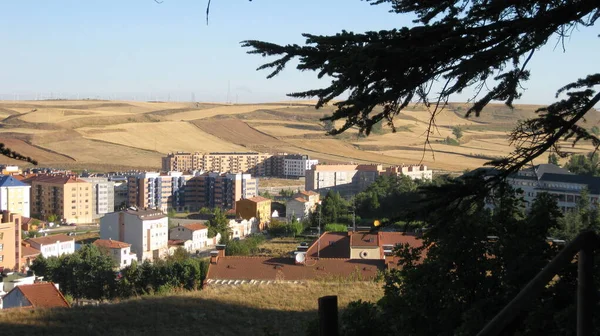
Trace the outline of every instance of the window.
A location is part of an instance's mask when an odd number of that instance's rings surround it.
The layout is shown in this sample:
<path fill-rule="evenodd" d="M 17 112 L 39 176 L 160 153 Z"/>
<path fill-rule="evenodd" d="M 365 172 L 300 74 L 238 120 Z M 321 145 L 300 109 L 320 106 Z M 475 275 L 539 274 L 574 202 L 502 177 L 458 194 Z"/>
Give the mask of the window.
<path fill-rule="evenodd" d="M 0 251 L 4 250 L 3 249 L 3 244 L 0 244 Z"/>
<path fill-rule="evenodd" d="M 3 255 L 0 255 L 0 262 L 2 262 L 4 257 Z"/>

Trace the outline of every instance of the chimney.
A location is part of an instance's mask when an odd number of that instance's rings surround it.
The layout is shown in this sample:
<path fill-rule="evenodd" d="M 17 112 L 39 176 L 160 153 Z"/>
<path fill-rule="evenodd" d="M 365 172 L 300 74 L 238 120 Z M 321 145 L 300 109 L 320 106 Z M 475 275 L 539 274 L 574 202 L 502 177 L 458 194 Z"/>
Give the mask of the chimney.
<path fill-rule="evenodd" d="M 4 223 L 8 223 L 10 220 L 10 212 L 7 210 L 3 210 L 2 213 L 2 218 L 1 222 Z"/>
<path fill-rule="evenodd" d="M 215 250 L 210 252 L 210 263 L 212 264 L 216 264 L 218 263 L 219 255 L 219 251 L 218 251 Z"/>
<path fill-rule="evenodd" d="M 218 244 L 215 246 L 219 257 L 224 257 L 225 255 L 225 251 L 226 245 L 222 244 Z"/>

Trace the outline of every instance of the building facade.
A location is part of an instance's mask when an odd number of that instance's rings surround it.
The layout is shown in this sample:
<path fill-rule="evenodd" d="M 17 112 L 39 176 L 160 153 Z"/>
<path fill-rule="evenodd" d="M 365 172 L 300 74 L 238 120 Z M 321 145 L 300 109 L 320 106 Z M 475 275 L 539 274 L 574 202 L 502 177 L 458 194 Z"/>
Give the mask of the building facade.
<path fill-rule="evenodd" d="M 99 219 L 107 213 L 114 212 L 115 199 L 114 190 L 114 182 L 108 180 L 108 178 L 100 177 L 89 177 L 87 178 L 83 178 L 81 179 L 90 183 L 91 183 L 92 189 L 92 203 L 93 207 L 92 218 L 95 219 Z"/>
<path fill-rule="evenodd" d="M 106 253 L 111 256 L 111 257 L 120 270 L 126 267 L 131 265 L 134 260 L 137 261 L 137 255 L 131 252 L 131 244 L 113 240 L 109 238 L 108 240 L 102 239 L 95 240 L 93 244 Z"/>
<path fill-rule="evenodd" d="M 171 172 L 165 173 L 151 172 L 147 172 L 136 175 L 127 177 L 128 195 L 128 206 L 134 206 L 140 208 L 155 208 L 165 212 L 171 209 L 178 211 L 190 210 L 186 204 L 184 194 L 184 188 L 187 181 L 194 175 L 185 175 L 180 172 Z"/>
<path fill-rule="evenodd" d="M 31 206 L 31 214 L 36 217 L 48 220 L 50 215 L 56 215 L 59 220 L 70 223 L 85 224 L 93 222 L 93 204 L 92 199 L 93 195 L 92 184 L 83 180 L 71 176 L 59 175 L 40 175 L 27 178 L 21 182 L 31 185 L 31 194 L 30 198 Z"/>
<path fill-rule="evenodd" d="M 327 165 L 320 164 L 311 166 L 311 169 L 306 171 L 305 190 L 312 190 L 320 192 L 326 192 L 329 190 L 339 191 L 342 195 L 347 196 L 355 194 L 364 190 L 377 179 L 378 176 L 384 171 L 382 165 L 357 165 L 353 164 L 339 165 Z"/>
<path fill-rule="evenodd" d="M 0 210 L 4 211 L 5 210 L 14 213 L 18 213 L 25 217 L 30 217 L 30 192 L 31 186 L 20 181 L 9 175 L 0 176 Z"/>
<path fill-rule="evenodd" d="M 21 216 L 18 214 L 13 214 L 3 210 L 0 221 L 0 268 L 14 270 L 19 270 L 21 265 L 22 252 L 21 245 Z"/>
<path fill-rule="evenodd" d="M 318 160 L 312 160 L 306 155 L 287 155 L 284 159 L 284 177 L 304 177 L 306 174 L 306 170 L 310 170 L 313 165 L 317 165 L 319 163 Z"/>
<path fill-rule="evenodd" d="M 414 180 L 417 179 L 431 180 L 433 177 L 433 171 L 429 169 L 424 165 L 404 165 L 402 166 L 394 166 L 388 167 L 380 174 L 382 175 L 403 176 L 401 175 L 407 176 Z"/>
<path fill-rule="evenodd" d="M 237 201 L 235 206 L 236 216 L 240 218 L 250 220 L 248 219 L 254 218 L 258 219 L 259 223 L 264 225 L 270 222 L 271 216 L 271 200 L 267 198 L 260 196 L 256 196 L 251 198 L 244 198 Z"/>
<path fill-rule="evenodd" d="M 286 202 L 286 214 L 287 218 L 291 219 L 294 217 L 299 220 L 303 220 L 309 218 L 310 214 L 315 211 L 317 206 L 320 202 L 320 194 L 313 191 L 304 191 L 294 195 L 291 199 Z"/>
<path fill-rule="evenodd" d="M 197 211 L 204 207 L 212 208 L 233 209 L 237 201 L 243 198 L 251 198 L 258 195 L 258 180 L 254 178 L 249 174 L 205 173 L 193 177 L 186 183 L 185 190 L 185 202 L 191 211 Z"/>
<path fill-rule="evenodd" d="M 42 256 L 46 258 L 51 257 L 58 257 L 65 254 L 71 254 L 75 252 L 75 243 L 74 238 L 63 234 L 61 234 L 48 236 L 28 239 L 26 242 L 29 243 L 32 248 L 39 250 Z"/>
<path fill-rule="evenodd" d="M 179 241 L 191 241 L 184 247 L 190 253 L 210 246 L 213 240 L 208 238 L 208 227 L 203 224 L 199 223 L 192 223 L 190 224 L 179 225 L 170 229 L 169 234 L 169 239 Z"/>
<path fill-rule="evenodd" d="M 131 251 L 135 253 L 139 261 L 148 260 L 153 261 L 164 257 L 168 252 L 168 218 L 162 211 L 148 209 L 130 208 L 123 211 L 110 213 L 101 218 L 100 227 L 100 238 L 107 240 L 109 239 L 126 243 L 131 244 Z"/>

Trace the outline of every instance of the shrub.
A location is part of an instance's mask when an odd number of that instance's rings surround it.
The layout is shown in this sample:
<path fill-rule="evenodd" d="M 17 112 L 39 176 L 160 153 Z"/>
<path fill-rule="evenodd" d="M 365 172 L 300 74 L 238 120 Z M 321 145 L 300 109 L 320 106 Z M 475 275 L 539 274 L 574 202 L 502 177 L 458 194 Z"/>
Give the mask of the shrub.
<path fill-rule="evenodd" d="M 332 223 L 330 224 L 326 224 L 324 227 L 324 231 L 329 232 L 347 232 L 348 230 L 347 226 L 344 224 Z"/>

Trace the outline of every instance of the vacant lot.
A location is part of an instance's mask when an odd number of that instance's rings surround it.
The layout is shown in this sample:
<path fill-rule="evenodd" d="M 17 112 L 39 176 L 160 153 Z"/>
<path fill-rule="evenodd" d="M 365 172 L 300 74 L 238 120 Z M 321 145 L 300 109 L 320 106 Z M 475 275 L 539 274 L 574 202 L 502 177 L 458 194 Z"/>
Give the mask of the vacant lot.
<path fill-rule="evenodd" d="M 341 283 L 337 284 L 310 283 L 303 285 L 290 285 L 284 284 L 229 287 L 215 287 L 200 291 L 170 296 L 151 296 L 110 305 L 53 310 L 36 310 L 26 309 L 0 311 L 0 325 L 2 325 L 2 335 L 59 335 L 63 336 L 100 335 L 249 335 L 305 335 L 306 325 L 317 318 L 317 298 L 327 295 L 337 295 L 340 308 L 346 307 L 349 302 L 357 300 L 376 301 L 384 295 L 380 283 Z"/>

